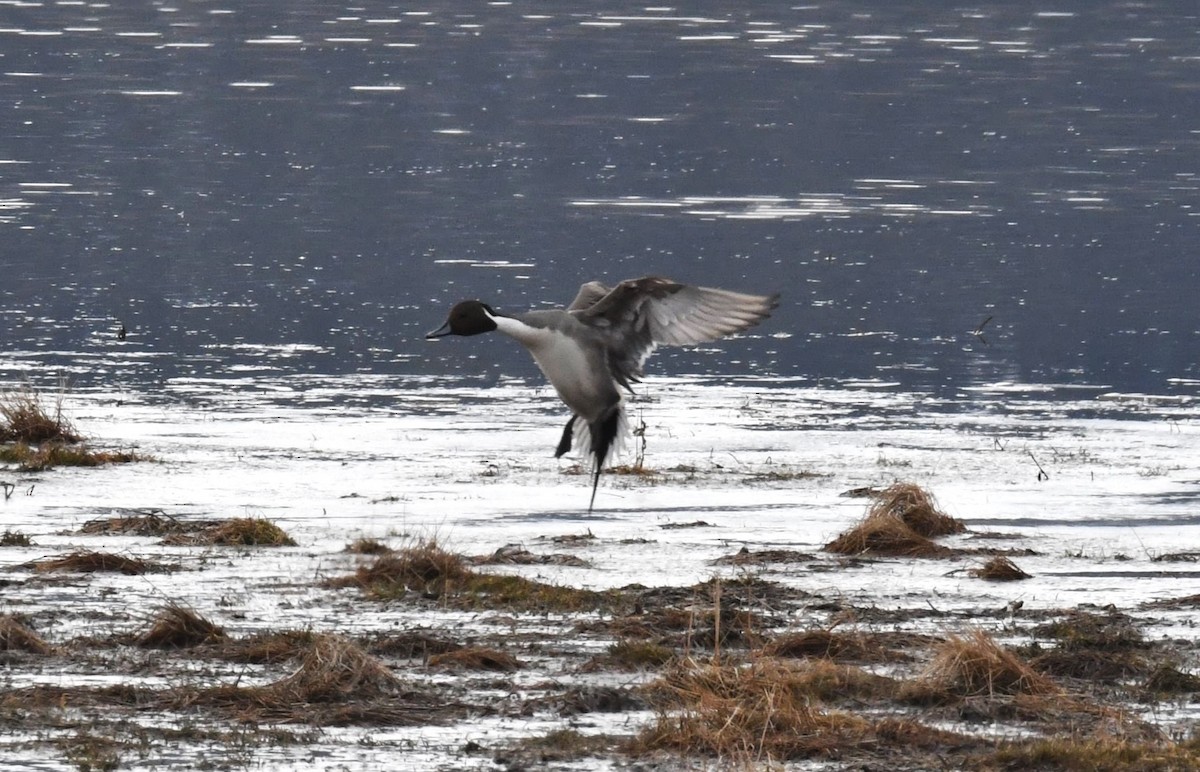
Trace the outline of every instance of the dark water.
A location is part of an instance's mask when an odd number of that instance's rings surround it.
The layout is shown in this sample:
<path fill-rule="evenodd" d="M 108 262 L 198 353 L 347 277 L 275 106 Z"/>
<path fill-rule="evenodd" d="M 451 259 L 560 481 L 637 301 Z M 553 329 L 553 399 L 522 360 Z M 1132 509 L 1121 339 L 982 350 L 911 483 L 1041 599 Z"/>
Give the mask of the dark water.
<path fill-rule="evenodd" d="M 1195 393 L 1199 365 L 1200 5 L 1183 2 L 964 5 L 921 2 L 832 3 L 790 8 L 775 3 L 728 4 L 458 3 L 346 6 L 323 2 L 25 3 L 0 6 L 0 375 L 66 369 L 81 385 L 156 385 L 169 378 L 243 371 L 524 376 L 536 371 L 516 345 L 459 340 L 433 346 L 420 339 L 454 300 L 478 295 L 504 310 L 569 301 L 580 281 L 662 273 L 678 279 L 752 291 L 782 290 L 786 302 L 758 337 L 700 351 L 661 352 L 651 371 L 897 381 L 907 387 L 941 390 L 1000 380 L 1103 385 L 1117 390 Z"/>

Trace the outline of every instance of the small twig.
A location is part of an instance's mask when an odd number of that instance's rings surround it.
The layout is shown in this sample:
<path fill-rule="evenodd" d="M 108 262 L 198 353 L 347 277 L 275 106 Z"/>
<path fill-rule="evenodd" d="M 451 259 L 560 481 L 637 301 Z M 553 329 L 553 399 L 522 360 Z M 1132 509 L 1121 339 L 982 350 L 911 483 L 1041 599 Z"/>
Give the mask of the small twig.
<path fill-rule="evenodd" d="M 1045 471 L 1031 451 L 1027 451 L 1028 454 L 1038 468 L 1038 473 L 1037 480 L 1040 482 L 1044 480 L 1048 481 L 1050 478 L 1049 474 Z"/>
<path fill-rule="evenodd" d="M 3 488 L 5 501 L 11 498 L 15 489 L 15 485 L 6 481 L 0 481 L 0 484 Z"/>

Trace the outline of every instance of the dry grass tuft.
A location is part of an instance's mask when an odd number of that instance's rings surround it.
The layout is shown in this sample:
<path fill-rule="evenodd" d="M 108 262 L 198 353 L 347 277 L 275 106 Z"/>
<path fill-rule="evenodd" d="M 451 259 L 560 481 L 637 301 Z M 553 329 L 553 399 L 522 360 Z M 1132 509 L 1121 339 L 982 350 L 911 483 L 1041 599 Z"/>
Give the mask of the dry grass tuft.
<path fill-rule="evenodd" d="M 1119 613 L 1098 614 L 1077 610 L 1060 619 L 1034 629 L 1035 634 L 1057 639 L 1058 646 L 1042 653 L 1032 659 L 1032 664 L 1041 671 L 1056 676 L 1110 682 L 1145 673 L 1149 665 L 1138 652 L 1148 646 L 1130 616 Z"/>
<path fill-rule="evenodd" d="M 477 572 L 468 567 L 466 558 L 446 551 L 435 542 L 422 540 L 409 547 L 378 557 L 372 564 L 360 567 L 354 575 L 330 581 L 334 587 L 358 586 L 371 597 L 382 600 L 394 599 L 414 592 L 425 598 L 464 609 L 482 608 L 554 612 L 580 611 L 597 608 L 606 604 L 606 594 L 598 592 L 537 582 L 520 576 Z"/>
<path fill-rule="evenodd" d="M 95 467 L 116 463 L 131 463 L 149 459 L 131 451 L 100 451 L 92 450 L 83 445 L 76 445 L 54 440 L 49 440 L 36 445 L 20 442 L 0 446 L 0 462 L 16 464 L 20 471 L 30 472 L 43 471 L 60 466 L 85 467 Z"/>
<path fill-rule="evenodd" d="M 877 493 L 867 515 L 888 515 L 902 521 L 917 534 L 928 538 L 961 533 L 967 530 L 962 522 L 940 511 L 932 494 L 913 483 L 896 483 Z"/>
<path fill-rule="evenodd" d="M 46 407 L 37 391 L 28 387 L 0 394 L 0 443 L 20 443 L 35 445 L 47 442 L 74 443 L 81 441 L 82 437 L 62 412 L 62 395 L 57 399 L 53 408 Z"/>
<path fill-rule="evenodd" d="M 814 561 L 813 555 L 792 550 L 773 549 L 756 551 L 752 551 L 743 546 L 737 553 L 720 557 L 710 562 L 714 565 L 752 566 L 774 564 L 790 564 Z"/>
<path fill-rule="evenodd" d="M 1057 639 L 1061 648 L 1078 651 L 1088 649 L 1108 652 L 1144 648 L 1146 644 L 1140 631 L 1129 616 L 1118 612 L 1098 614 L 1076 609 L 1060 619 L 1034 629 L 1035 634 Z"/>
<path fill-rule="evenodd" d="M 671 661 L 676 655 L 676 650 L 658 643 L 621 638 L 610 645 L 604 653 L 593 658 L 583 666 L 584 671 L 592 672 L 608 670 L 635 672 L 646 670 L 656 670 Z"/>
<path fill-rule="evenodd" d="M 431 656 L 428 662 L 429 667 L 459 670 L 480 670 L 504 672 L 514 672 L 523 667 L 523 663 L 511 654 L 495 649 L 484 647 L 469 647 Z"/>
<path fill-rule="evenodd" d="M 954 554 L 953 550 L 938 544 L 913 530 L 901 520 L 890 515 L 871 512 L 855 526 L 824 546 L 825 551 L 845 555 L 870 555 L 900 557 L 926 557 L 931 558 L 946 557 Z"/>
<path fill-rule="evenodd" d="M 426 725 L 438 722 L 452 715 L 462 717 L 466 709 L 445 699 L 445 694 L 413 692 L 383 664 L 352 641 L 332 634 L 312 634 L 307 644 L 298 652 L 299 666 L 291 675 L 272 683 L 255 687 L 225 686 L 197 690 L 175 697 L 175 708 L 200 704 L 231 710 L 240 720 L 258 723 L 307 723 L 318 726 L 340 726 L 349 724 Z"/>
<path fill-rule="evenodd" d="M 518 545 L 506 545 L 497 549 L 492 555 L 472 559 L 471 562 L 476 565 L 555 565 L 575 567 L 591 567 L 589 562 L 577 556 L 566 553 L 536 554 Z"/>
<path fill-rule="evenodd" d="M 82 550 L 58 557 L 34 561 L 21 565 L 17 567 L 31 569 L 39 573 L 64 572 L 80 573 L 115 572 L 130 575 L 169 571 L 174 568 L 165 564 L 110 553 Z"/>
<path fill-rule="evenodd" d="M 367 699 L 392 695 L 400 691 L 401 682 L 388 668 L 352 641 L 334 635 L 316 634 L 301 656 L 300 668 L 292 674 L 272 684 L 247 691 L 256 692 L 264 702 L 286 704 L 336 702 Z"/>
<path fill-rule="evenodd" d="M 233 662 L 253 664 L 274 664 L 296 658 L 313 646 L 317 634 L 307 631 L 281 631 L 259 633 L 249 637 L 240 639 L 220 639 L 206 652 L 215 658 Z"/>
<path fill-rule="evenodd" d="M 86 534 L 111 534 L 149 536 L 160 536 L 171 533 L 187 530 L 187 525 L 161 510 L 146 510 L 130 514 L 117 515 L 89 520 L 80 527 L 79 532 Z"/>
<path fill-rule="evenodd" d="M 889 662 L 908 659 L 907 655 L 892 653 L 873 638 L 858 633 L 838 633 L 827 630 L 818 629 L 781 635 L 767 643 L 763 648 L 763 654 L 775 657 L 841 659 L 869 662 Z"/>
<path fill-rule="evenodd" d="M 1059 736 L 1007 743 L 988 755 L 977 759 L 978 768 L 990 770 L 1061 770 L 1065 772 L 1163 772 L 1200 769 L 1200 743 L 1195 739 L 1185 742 L 1172 742 L 1164 740 L 1142 741 L 1105 736 Z"/>
<path fill-rule="evenodd" d="M 1194 694 L 1200 692 L 1200 676 L 1183 672 L 1171 665 L 1164 663 L 1155 668 L 1150 674 L 1143 687 L 1145 691 L 1154 694 Z"/>
<path fill-rule="evenodd" d="M 449 587 L 461 585 L 471 573 L 462 556 L 446 551 L 434 541 L 422 540 L 411 546 L 382 555 L 369 565 L 360 567 L 351 579 L 334 582 L 339 585 L 356 584 L 375 597 L 393 597 L 407 589 L 431 597 L 441 597 Z"/>
<path fill-rule="evenodd" d="M 990 558 L 983 566 L 969 570 L 968 575 L 991 581 L 1016 581 L 1031 578 L 1031 575 L 1025 572 L 1013 563 L 1009 558 L 1002 556 L 997 556 Z"/>
<path fill-rule="evenodd" d="M 931 494 L 912 483 L 897 483 L 874 495 L 872 503 L 863 519 L 855 526 L 824 546 L 825 551 L 846 555 L 868 554 L 895 557 L 945 557 L 955 554 L 953 550 L 933 542 L 932 537 L 962 532 L 966 530 L 962 522 L 939 511 Z"/>
<path fill-rule="evenodd" d="M 1061 690 L 1053 681 L 1035 670 L 1012 652 L 1002 647 L 982 631 L 977 630 L 966 637 L 950 636 L 937 649 L 933 660 L 923 674 L 902 689 L 902 699 L 922 704 L 951 704 L 970 697 L 990 697 L 998 695 L 1021 695 L 1042 696 L 1060 694 Z"/>
<path fill-rule="evenodd" d="M 33 540 L 27 535 L 22 532 L 9 530 L 6 529 L 0 536 L 0 547 L 29 547 L 34 545 Z"/>
<path fill-rule="evenodd" d="M 382 555 L 391 553 L 395 550 L 385 544 L 377 540 L 369 538 L 360 538 L 347 545 L 344 551 L 352 554 L 369 555 Z"/>
<path fill-rule="evenodd" d="M 762 659 L 743 667 L 698 664 L 695 660 L 684 660 L 649 687 L 650 701 L 658 714 L 657 720 L 634 739 L 635 753 L 667 750 L 718 757 L 732 762 L 751 763 L 767 759 L 794 759 L 833 753 L 862 743 L 870 732 L 870 723 L 864 718 L 842 713 L 829 713 L 813 706 L 810 694 L 795 683 L 795 669 L 776 660 Z"/>
<path fill-rule="evenodd" d="M 34 654 L 45 655 L 51 654 L 54 649 L 36 633 L 17 618 L 11 615 L 0 616 L 0 651 L 20 651 Z"/>
<path fill-rule="evenodd" d="M 281 528 L 268 520 L 260 518 L 235 518 L 231 519 L 206 523 L 204 527 L 196 533 L 176 533 L 168 535 L 163 541 L 167 544 L 185 546 L 288 546 L 295 546 L 296 542 Z"/>
<path fill-rule="evenodd" d="M 174 649 L 187 648 L 225 639 L 226 635 L 223 629 L 201 616 L 191 609 L 171 603 L 162 608 L 149 629 L 136 638 L 136 645 L 143 648 Z"/>
<path fill-rule="evenodd" d="M 891 746 L 902 745 L 912 747 L 939 746 L 966 741 L 954 734 L 933 731 L 914 722 L 889 720 L 877 723 L 861 716 L 820 708 L 819 703 L 825 694 L 846 693 L 850 670 L 824 661 L 815 668 L 799 667 L 772 658 L 759 658 L 741 666 L 702 665 L 693 660 L 683 660 L 646 689 L 658 718 L 632 741 L 631 752 L 646 753 L 664 750 L 717 757 L 733 764 L 757 764 L 820 756 L 839 757 L 886 742 Z"/>

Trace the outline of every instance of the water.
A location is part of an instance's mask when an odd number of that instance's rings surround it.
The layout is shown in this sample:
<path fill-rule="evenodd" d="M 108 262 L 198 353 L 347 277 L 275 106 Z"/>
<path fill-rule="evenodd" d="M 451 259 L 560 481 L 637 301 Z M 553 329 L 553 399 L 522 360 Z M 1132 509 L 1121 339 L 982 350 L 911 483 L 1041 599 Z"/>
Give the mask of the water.
<path fill-rule="evenodd" d="M 64 409 L 96 446 L 138 449 L 156 462 L 32 473 L 6 467 L 3 526 L 31 537 L 35 546 L 4 549 L 5 613 L 21 613 L 52 643 L 139 630 L 165 600 L 190 606 L 236 635 L 290 628 L 361 636 L 428 627 L 455 636 L 500 636 L 536 665 L 515 676 L 505 692 L 535 694 L 595 678 L 543 649 L 602 651 L 611 638 L 529 614 L 511 622 L 404 603 L 379 604 L 321 584 L 357 565 L 342 548 L 358 536 L 399 542 L 431 536 L 460 553 L 486 555 L 509 543 L 556 550 L 550 538 L 588 533 L 587 569 L 533 566 L 528 575 L 577 587 L 682 586 L 743 570 L 713 565 L 742 547 L 807 552 L 812 562 L 763 567 L 763 576 L 827 600 L 789 610 L 788 628 L 846 629 L 829 605 L 910 615 L 898 628 L 943 637 L 977 628 L 1026 642 L 1042 614 L 1107 603 L 1134 616 L 1149 640 L 1192 641 L 1194 612 L 1145 605 L 1198 592 L 1200 576 L 1185 559 L 1161 561 L 1197 542 L 1197 207 L 1200 109 L 1196 95 L 1200 14 L 1194 1 L 965 7 L 913 2 L 726 7 L 438 2 L 407 6 L 185 1 L 153 3 L 0 3 L 0 384 L 70 382 Z M 591 515 L 588 479 L 551 455 L 566 415 L 525 352 L 503 339 L 423 340 L 453 301 L 477 295 L 503 310 L 567 303 L 583 281 L 653 274 L 747 291 L 783 291 L 784 302 L 767 323 L 734 341 L 656 353 L 630 415 L 646 425 L 648 478 L 605 474 Z M 1032 579 L 1009 587 L 969 578 L 979 559 L 841 561 L 820 550 L 865 511 L 846 491 L 902 479 L 920 484 L 973 530 L 953 545 L 1015 548 Z M 508 713 L 449 727 L 323 729 L 313 741 L 253 752 L 263 768 L 372 763 L 430 768 L 492 768 L 490 753 L 465 758 L 463 737 L 490 749 L 557 725 L 629 733 L 649 716 L 510 718 Z M 176 547 L 145 537 L 81 534 L 86 520 L 147 509 L 182 518 L 266 516 L 300 543 L 275 552 Z M 156 654 L 144 667 L 57 655 L 53 662 L 10 663 L 3 683 L 242 683 L 243 666 L 198 674 Z M 238 751 L 219 742 L 164 740 L 145 726 L 189 726 L 196 716 L 141 712 L 111 733 L 151 737 L 122 763 L 187 767 L 199 756 L 239 766 Z M 178 573 L 45 581 L 20 563 L 83 548 L 177 561 Z M 75 731 L 66 724 L 12 734 L 15 762 L 75 768 L 50 741 Z M 1173 734 L 1191 732 L 1195 711 L 1154 703 L 1149 718 Z M 388 663 L 407 679 L 450 679 L 413 664 Z M 501 683 L 456 682 L 475 701 Z M 1029 617 L 997 615 L 1018 600 Z"/>
<path fill-rule="evenodd" d="M 436 4 L 374 8 L 317 3 L 9 4 L 0 9 L 0 206 L 3 375 L 68 373 L 77 386 L 157 390 L 173 380 L 239 372 L 538 378 L 523 351 L 471 341 L 434 349 L 420 339 L 454 300 L 477 295 L 506 310 L 565 302 L 581 281 L 651 274 L 751 291 L 783 290 L 785 303 L 759 334 L 714 349 L 659 352 L 652 371 L 771 376 L 830 385 L 863 378 L 972 399 L 961 387 L 999 382 L 1094 385 L 1108 390 L 1193 395 L 1199 380 L 1196 245 L 1200 104 L 1195 98 L 1197 9 L 1191 1 L 979 8 L 912 2 L 715 10 L 630 4 Z"/>

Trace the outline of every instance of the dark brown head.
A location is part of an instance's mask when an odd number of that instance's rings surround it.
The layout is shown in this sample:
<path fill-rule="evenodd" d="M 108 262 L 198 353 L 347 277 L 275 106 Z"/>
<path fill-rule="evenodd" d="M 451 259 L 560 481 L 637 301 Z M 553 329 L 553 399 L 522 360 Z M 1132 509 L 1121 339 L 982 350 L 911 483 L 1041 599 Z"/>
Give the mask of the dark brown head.
<path fill-rule="evenodd" d="M 466 300 L 456 304 L 451 310 L 446 322 L 440 328 L 427 334 L 425 339 L 434 339 L 448 335 L 471 336 L 496 330 L 497 326 L 494 320 L 496 313 L 487 305 L 477 300 Z"/>

